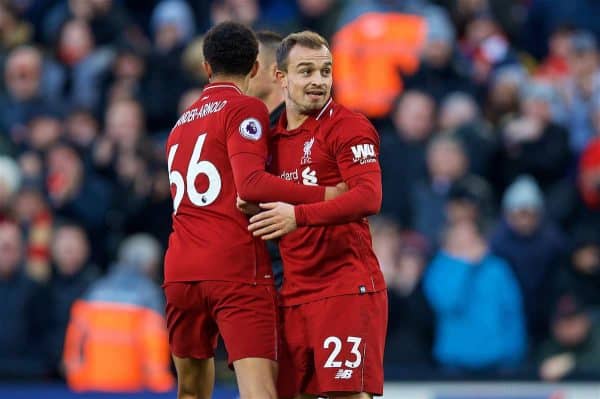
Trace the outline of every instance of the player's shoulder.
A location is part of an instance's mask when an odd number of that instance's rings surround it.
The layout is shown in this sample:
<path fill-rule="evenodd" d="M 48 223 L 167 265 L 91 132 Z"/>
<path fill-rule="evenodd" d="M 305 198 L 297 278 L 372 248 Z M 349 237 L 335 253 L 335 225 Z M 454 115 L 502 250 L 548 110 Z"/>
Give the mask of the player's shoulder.
<path fill-rule="evenodd" d="M 233 97 L 230 101 L 232 111 L 233 110 L 242 110 L 259 111 L 264 112 L 268 114 L 268 110 L 265 104 L 258 98 L 242 94 L 238 96 Z"/>
<path fill-rule="evenodd" d="M 363 114 L 351 110 L 343 105 L 336 103 L 332 103 L 328 110 L 327 108 L 321 117 L 321 122 L 324 126 L 328 134 L 354 134 L 358 131 L 375 132 L 375 129 L 370 121 Z"/>

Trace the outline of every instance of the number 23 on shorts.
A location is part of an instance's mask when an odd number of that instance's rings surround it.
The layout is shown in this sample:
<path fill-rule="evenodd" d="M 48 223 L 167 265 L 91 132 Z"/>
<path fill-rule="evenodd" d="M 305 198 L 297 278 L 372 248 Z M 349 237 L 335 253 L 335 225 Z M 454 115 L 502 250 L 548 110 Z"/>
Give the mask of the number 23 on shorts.
<path fill-rule="evenodd" d="M 362 338 L 353 336 L 349 336 L 346 338 L 346 342 L 352 345 L 350 352 L 346 357 L 340 355 L 343 345 L 342 340 L 336 336 L 328 336 L 323 343 L 323 348 L 331 351 L 323 367 L 326 368 L 341 368 L 342 366 L 353 369 L 360 366 L 363 357 L 360 351 L 360 345 L 362 341 Z"/>

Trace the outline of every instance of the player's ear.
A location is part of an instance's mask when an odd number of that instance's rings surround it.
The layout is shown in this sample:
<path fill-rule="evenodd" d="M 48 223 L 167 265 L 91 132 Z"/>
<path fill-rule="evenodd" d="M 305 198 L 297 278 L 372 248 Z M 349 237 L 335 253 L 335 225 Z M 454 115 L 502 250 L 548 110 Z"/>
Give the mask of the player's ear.
<path fill-rule="evenodd" d="M 206 61 L 204 61 L 203 64 L 203 68 L 209 80 L 212 76 L 213 73 L 212 68 L 208 62 Z"/>
<path fill-rule="evenodd" d="M 250 72 L 250 78 L 251 78 L 255 77 L 258 71 L 259 65 L 259 64 L 258 60 L 256 60 Z"/>
<path fill-rule="evenodd" d="M 287 88 L 287 83 L 286 74 L 285 72 L 278 69 L 277 69 L 275 73 L 276 78 L 279 82 L 282 88 Z"/>

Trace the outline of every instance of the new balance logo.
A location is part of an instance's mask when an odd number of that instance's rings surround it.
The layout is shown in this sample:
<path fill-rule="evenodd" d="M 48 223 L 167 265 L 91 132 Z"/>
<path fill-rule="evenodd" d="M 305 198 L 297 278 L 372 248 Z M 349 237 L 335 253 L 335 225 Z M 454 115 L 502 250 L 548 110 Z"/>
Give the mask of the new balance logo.
<path fill-rule="evenodd" d="M 351 147 L 353 155 L 353 162 L 359 162 L 362 164 L 374 162 L 376 161 L 375 156 L 375 150 L 373 144 L 360 144 Z"/>
<path fill-rule="evenodd" d="M 317 185 L 318 183 L 318 179 L 316 175 L 316 171 L 310 169 L 310 167 L 306 167 L 302 172 L 303 184 L 306 185 Z"/>
<path fill-rule="evenodd" d="M 335 379 L 349 379 L 352 377 L 353 371 L 354 370 L 350 370 L 340 369 L 336 372 Z"/>

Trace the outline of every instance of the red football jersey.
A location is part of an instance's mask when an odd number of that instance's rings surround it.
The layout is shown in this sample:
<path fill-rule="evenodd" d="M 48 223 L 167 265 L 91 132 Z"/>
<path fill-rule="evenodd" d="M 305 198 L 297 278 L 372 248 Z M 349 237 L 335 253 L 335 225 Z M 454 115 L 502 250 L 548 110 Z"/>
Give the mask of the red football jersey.
<path fill-rule="evenodd" d="M 296 206 L 295 212 L 299 229 L 281 238 L 279 245 L 284 267 L 284 280 L 281 292 L 283 306 L 300 304 L 332 296 L 373 292 L 385 289 L 384 279 L 373 250 L 369 226 L 365 216 L 378 212 L 381 201 L 381 173 L 378 161 L 379 147 L 379 136 L 369 121 L 363 116 L 348 110 L 330 100 L 318 115 L 308 118 L 299 128 L 287 131 L 285 113 L 281 118 L 273 133 L 271 142 L 272 156 L 270 171 L 284 179 L 305 185 L 334 185 L 344 180 L 349 186 L 349 191 L 333 200 L 313 204 Z"/>
<path fill-rule="evenodd" d="M 166 149 L 171 190 L 174 206 L 172 219 L 173 227 L 165 257 L 165 283 L 183 281 L 214 280 L 272 284 L 270 261 L 263 240 L 253 237 L 248 231 L 248 218 L 236 209 L 236 194 L 249 201 L 279 200 L 296 203 L 323 201 L 325 188 L 321 187 L 298 191 L 299 186 L 282 180 L 265 172 L 268 147 L 269 121 L 267 109 L 260 100 L 243 95 L 233 83 L 214 83 L 206 86 L 201 96 L 179 119 L 169 135 Z"/>

